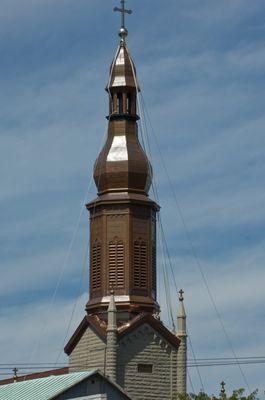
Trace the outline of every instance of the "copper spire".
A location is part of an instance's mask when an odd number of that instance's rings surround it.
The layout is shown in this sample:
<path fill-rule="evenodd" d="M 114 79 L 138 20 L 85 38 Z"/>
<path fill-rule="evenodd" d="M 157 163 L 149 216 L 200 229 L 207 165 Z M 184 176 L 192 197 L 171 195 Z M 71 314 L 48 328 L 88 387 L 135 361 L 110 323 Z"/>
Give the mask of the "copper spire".
<path fill-rule="evenodd" d="M 129 54 L 127 47 L 125 43 L 120 43 L 115 56 L 113 60 L 110 68 L 110 72 L 109 79 L 106 89 L 108 91 L 113 88 L 118 87 L 124 87 L 126 86 L 131 89 L 132 93 L 140 90 L 137 80 L 136 73 L 136 69 L 132 59 Z M 136 109 L 133 110 L 136 114 Z M 116 109 L 112 111 L 117 111 Z"/>
<path fill-rule="evenodd" d="M 118 192 L 131 192 L 147 195 L 151 184 L 152 174 L 152 170 L 149 161 L 138 140 L 138 132 L 137 121 L 139 118 L 137 114 L 137 95 L 139 88 L 136 77 L 136 70 L 125 43 L 121 42 L 118 47 L 117 51 L 110 68 L 109 80 L 106 89 L 109 94 L 109 118 L 108 138 L 95 164 L 94 171 L 94 178 L 99 194 Z"/>
<path fill-rule="evenodd" d="M 106 141 L 94 165 L 94 178 L 98 192 L 98 197 L 87 205 L 90 215 L 90 298 L 86 308 L 88 313 L 100 315 L 105 319 L 111 293 L 115 290 L 115 301 L 117 308 L 117 317 L 120 321 L 129 319 L 134 315 L 144 311 L 152 313 L 158 310 L 159 306 L 156 300 L 156 214 L 159 210 L 159 206 L 153 201 L 148 196 L 152 178 L 152 168 L 138 138 L 137 96 L 139 91 L 136 75 L 136 69 L 128 51 L 125 41 L 127 31 L 124 25 L 124 15 L 130 11 L 125 10 L 124 1 L 120 1 L 123 8 L 115 10 L 122 12 L 122 23 L 120 32 L 121 40 L 110 68 L 109 79 L 106 89 L 109 97 L 108 133 Z"/>

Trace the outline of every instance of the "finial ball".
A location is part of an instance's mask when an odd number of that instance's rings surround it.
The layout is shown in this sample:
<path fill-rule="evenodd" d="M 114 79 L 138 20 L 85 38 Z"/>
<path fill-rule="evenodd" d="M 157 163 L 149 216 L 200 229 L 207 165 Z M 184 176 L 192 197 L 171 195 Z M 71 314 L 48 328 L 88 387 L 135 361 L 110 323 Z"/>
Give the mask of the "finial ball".
<path fill-rule="evenodd" d="M 121 39 L 125 39 L 128 35 L 128 33 L 127 29 L 122 27 L 121 29 L 120 27 L 119 33 L 119 37 L 120 35 Z"/>

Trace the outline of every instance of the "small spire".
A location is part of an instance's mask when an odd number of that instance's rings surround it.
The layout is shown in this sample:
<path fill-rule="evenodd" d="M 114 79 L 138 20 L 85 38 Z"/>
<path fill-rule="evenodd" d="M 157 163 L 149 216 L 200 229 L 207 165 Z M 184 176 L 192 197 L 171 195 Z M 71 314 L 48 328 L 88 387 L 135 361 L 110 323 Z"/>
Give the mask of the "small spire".
<path fill-rule="evenodd" d="M 179 292 L 179 301 L 181 301 L 181 303 L 184 299 L 183 294 L 184 296 L 184 292 L 182 288 Z"/>
<path fill-rule="evenodd" d="M 126 13 L 130 15 L 131 13 L 132 15 L 132 10 L 129 9 L 129 10 L 125 8 L 125 0 L 120 0 L 121 4 L 121 8 L 117 7 L 116 7 L 112 10 L 115 12 L 120 12 L 121 14 L 121 27 L 119 31 L 119 35 L 121 39 L 121 43 L 124 43 L 126 38 L 128 34 L 128 32 L 125 26 L 125 15 Z"/>
<path fill-rule="evenodd" d="M 117 375 L 117 311 L 116 307 L 113 287 L 111 287 L 111 294 L 109 303 L 108 312 L 107 323 L 108 321 L 107 330 L 107 336 L 106 357 L 106 366 L 107 374 L 115 383 Z"/>
<path fill-rule="evenodd" d="M 13 373 L 13 378 L 14 382 L 17 382 L 18 381 L 18 377 L 17 372 L 18 374 L 18 370 L 15 366 L 12 371 L 13 371 L 14 375 Z"/>
<path fill-rule="evenodd" d="M 179 292 L 179 306 L 177 316 L 177 325 L 178 333 L 177 331 L 178 336 L 186 336 L 186 314 L 184 304 L 184 296 L 183 298 L 184 291 L 181 289 Z"/>
<path fill-rule="evenodd" d="M 224 381 L 223 380 L 220 384 L 221 386 L 220 393 L 221 397 L 224 397 L 226 393 L 225 386 L 226 385 Z"/>

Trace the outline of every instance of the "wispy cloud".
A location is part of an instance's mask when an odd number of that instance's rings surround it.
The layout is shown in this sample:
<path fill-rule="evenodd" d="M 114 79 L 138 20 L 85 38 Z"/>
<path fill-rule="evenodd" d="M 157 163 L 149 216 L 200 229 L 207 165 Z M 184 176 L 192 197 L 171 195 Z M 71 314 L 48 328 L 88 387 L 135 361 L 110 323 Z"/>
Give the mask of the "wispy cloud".
<path fill-rule="evenodd" d="M 2 0 L 0 14 L 0 81 L 1 85 L 0 102 L 0 202 L 1 302 L 0 321 L 1 327 L 0 350 L 2 362 L 24 362 L 32 351 L 32 345 L 42 328 L 43 318 L 49 320 L 41 347 L 36 351 L 35 360 L 51 362 L 60 347 L 80 285 L 84 254 L 88 237 L 88 219 L 85 211 L 51 312 L 47 315 L 51 297 L 60 273 L 90 179 L 97 152 L 106 131 L 107 97 L 104 92 L 109 66 L 118 40 L 114 27 L 118 20 L 104 0 L 58 1 Z M 130 49 L 137 66 L 139 79 L 165 161 L 189 232 L 215 300 L 235 349 L 239 355 L 264 354 L 263 336 L 264 236 L 264 86 L 264 3 L 244 0 L 224 1 L 168 1 L 165 8 L 159 1 L 146 0 L 140 7 L 128 1 L 135 14 L 128 20 Z M 153 160 L 167 240 L 179 285 L 185 287 L 189 326 L 195 350 L 199 356 L 231 355 L 191 252 L 191 248 L 163 169 L 153 132 L 149 129 Z M 201 370 L 206 390 L 217 392 L 219 380 L 224 379 L 234 387 L 243 385 L 238 368 Z M 244 368 L 252 387 L 263 388 L 262 367 Z M 80 299 L 70 333 L 81 319 L 87 297 L 85 293 Z M 167 321 L 160 261 L 159 266 L 159 289 L 163 318 Z M 200 388 L 196 374 L 191 371 L 196 388 Z M 92 186 L 88 198 L 94 197 L 96 190 Z M 87 274 L 82 290 L 87 290 Z"/>

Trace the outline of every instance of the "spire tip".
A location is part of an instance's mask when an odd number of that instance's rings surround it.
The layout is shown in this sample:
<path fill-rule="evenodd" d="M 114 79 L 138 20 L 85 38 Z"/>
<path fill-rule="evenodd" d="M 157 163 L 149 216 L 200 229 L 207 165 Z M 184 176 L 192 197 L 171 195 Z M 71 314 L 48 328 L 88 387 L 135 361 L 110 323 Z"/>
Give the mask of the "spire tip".
<path fill-rule="evenodd" d="M 125 15 L 126 13 L 130 15 L 132 14 L 132 10 L 125 9 L 125 0 L 120 0 L 121 4 L 121 8 L 117 7 L 114 7 L 113 11 L 116 12 L 120 12 L 121 14 L 121 27 L 119 31 L 119 35 L 121 39 L 121 43 L 124 43 L 126 38 L 128 35 L 128 31 L 125 26 Z"/>
<path fill-rule="evenodd" d="M 184 293 L 183 289 L 182 288 L 179 292 L 179 301 L 183 302 L 182 301 L 184 300 L 184 295 L 183 297 Z"/>

